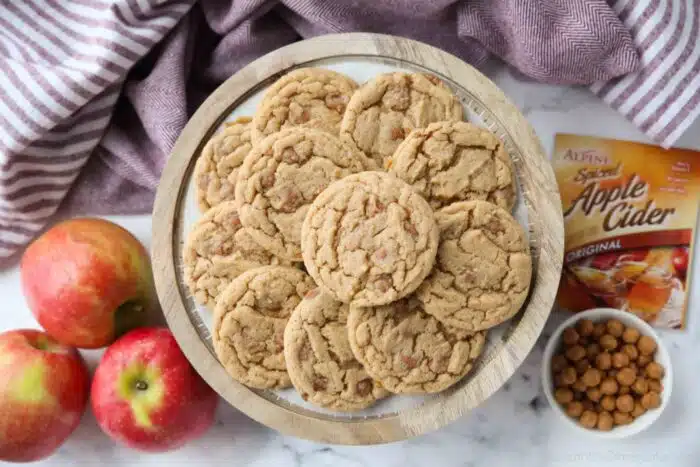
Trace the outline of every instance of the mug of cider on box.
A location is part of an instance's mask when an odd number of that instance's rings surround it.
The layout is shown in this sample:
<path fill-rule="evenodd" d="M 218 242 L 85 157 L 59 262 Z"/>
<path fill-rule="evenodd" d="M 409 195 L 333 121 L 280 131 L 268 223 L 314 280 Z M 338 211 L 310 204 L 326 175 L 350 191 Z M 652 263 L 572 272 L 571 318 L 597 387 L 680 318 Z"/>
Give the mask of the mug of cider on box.
<path fill-rule="evenodd" d="M 557 301 L 562 308 L 577 311 L 604 306 L 616 308 L 633 313 L 656 327 L 685 328 L 692 250 L 700 192 L 700 152 L 683 149 L 665 150 L 654 145 L 558 133 L 555 142 L 553 164 L 560 189 L 565 225 L 565 261 Z"/>

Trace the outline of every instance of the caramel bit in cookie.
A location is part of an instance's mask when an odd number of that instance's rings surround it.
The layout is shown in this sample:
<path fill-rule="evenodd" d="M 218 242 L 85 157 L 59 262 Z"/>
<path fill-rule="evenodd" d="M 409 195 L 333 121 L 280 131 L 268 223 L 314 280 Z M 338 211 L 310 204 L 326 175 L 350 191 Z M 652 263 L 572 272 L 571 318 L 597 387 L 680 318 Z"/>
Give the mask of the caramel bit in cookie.
<path fill-rule="evenodd" d="M 274 171 L 270 170 L 269 170 L 262 174 L 260 181 L 262 188 L 269 188 L 273 186 L 276 180 L 276 177 Z"/>
<path fill-rule="evenodd" d="M 371 379 L 365 379 L 358 382 L 356 386 L 356 391 L 359 396 L 364 397 L 368 396 L 371 392 L 373 387 L 373 383 Z"/>
<path fill-rule="evenodd" d="M 433 84 L 436 85 L 442 85 L 442 83 L 440 79 L 435 76 L 431 74 L 427 74 L 427 73 L 423 75 Z"/>
<path fill-rule="evenodd" d="M 416 359 L 413 358 L 409 356 L 401 355 L 401 360 L 408 369 L 412 369 L 416 367 L 417 363 Z"/>
<path fill-rule="evenodd" d="M 298 208 L 300 203 L 303 199 L 300 195 L 295 188 L 290 188 L 284 190 L 284 193 L 281 199 L 282 202 L 278 208 L 280 212 L 289 213 L 295 212 Z"/>
<path fill-rule="evenodd" d="M 406 230 L 411 236 L 416 237 L 418 236 L 418 232 L 414 226 L 410 221 L 405 221 L 404 224 L 404 230 Z"/>
<path fill-rule="evenodd" d="M 391 131 L 391 136 L 393 140 L 397 140 L 405 138 L 405 133 L 403 128 L 401 127 L 393 127 Z"/>
<path fill-rule="evenodd" d="M 306 109 L 304 109 L 299 116 L 297 122 L 295 123 L 305 123 L 309 121 L 310 119 L 310 114 L 308 110 Z"/>
<path fill-rule="evenodd" d="M 303 298 L 310 299 L 314 298 L 320 294 L 320 291 L 318 287 L 308 291 Z"/>
<path fill-rule="evenodd" d="M 375 253 L 375 258 L 380 261 L 381 261 L 387 258 L 388 253 L 386 249 L 387 248 L 379 248 Z"/>
<path fill-rule="evenodd" d="M 327 386 L 327 379 L 319 377 L 313 381 L 312 386 L 314 391 L 322 391 L 326 390 Z"/>
<path fill-rule="evenodd" d="M 343 113 L 348 100 L 347 96 L 341 94 L 336 92 L 326 94 L 325 100 L 325 104 L 330 108 L 335 110 L 339 113 Z"/>
<path fill-rule="evenodd" d="M 288 147 L 283 150 L 281 154 L 282 160 L 283 161 L 289 163 L 296 163 L 300 161 L 301 159 L 300 155 L 291 147 Z"/>
<path fill-rule="evenodd" d="M 375 286 L 379 291 L 383 293 L 386 292 L 391 289 L 392 281 L 390 276 L 388 275 L 381 275 L 376 278 L 375 282 Z"/>

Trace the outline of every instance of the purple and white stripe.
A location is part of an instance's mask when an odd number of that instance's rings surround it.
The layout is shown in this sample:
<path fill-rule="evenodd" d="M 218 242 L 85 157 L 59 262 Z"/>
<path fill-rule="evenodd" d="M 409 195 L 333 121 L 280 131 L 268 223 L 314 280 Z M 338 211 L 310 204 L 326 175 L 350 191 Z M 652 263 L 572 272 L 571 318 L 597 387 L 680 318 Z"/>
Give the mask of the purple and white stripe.
<path fill-rule="evenodd" d="M 696 0 L 615 0 L 610 5 L 630 31 L 641 56 L 642 69 L 637 72 L 605 82 L 594 83 L 591 87 L 592 91 L 612 107 L 624 115 L 654 141 L 664 147 L 670 147 L 700 114 L 700 3 Z"/>
<path fill-rule="evenodd" d="M 10 256 L 31 239 L 55 212 L 107 127 L 124 79 L 130 68 L 170 31 L 191 6 L 194 0 L 73 0 L 69 2 L 46 0 L 3 1 L 0 10 L 0 92 L 4 96 L 0 103 L 0 257 Z"/>

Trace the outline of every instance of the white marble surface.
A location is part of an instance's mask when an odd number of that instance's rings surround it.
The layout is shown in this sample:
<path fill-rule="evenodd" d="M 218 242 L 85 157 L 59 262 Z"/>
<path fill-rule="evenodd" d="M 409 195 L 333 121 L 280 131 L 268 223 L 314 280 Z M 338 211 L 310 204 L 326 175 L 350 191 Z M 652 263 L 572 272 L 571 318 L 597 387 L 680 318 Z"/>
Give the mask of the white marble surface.
<path fill-rule="evenodd" d="M 468 416 L 437 432 L 403 442 L 371 447 L 349 447 L 322 445 L 282 436 L 252 421 L 225 403 L 221 403 L 215 425 L 205 437 L 170 454 L 145 455 L 116 445 L 100 432 L 91 413 L 87 414 L 75 434 L 53 457 L 39 464 L 49 466 L 183 466 L 201 463 L 208 466 L 337 467 L 381 466 L 385 467 L 442 466 L 509 466 L 530 467 L 553 466 L 626 466 L 630 465 L 688 467 L 700 465 L 700 398 L 695 395 L 700 375 L 700 287 L 695 285 L 691 302 L 689 330 L 663 332 L 662 337 L 668 346 L 674 366 L 674 389 L 670 405 L 658 421 L 646 432 L 628 440 L 608 441 L 584 438 L 557 420 L 542 395 L 539 378 L 541 354 L 548 330 L 522 366 L 508 383 L 482 406 Z M 560 131 L 642 141 L 648 140 L 629 123 L 586 90 L 520 82 L 504 69 L 495 66 L 488 73 L 518 105 L 534 127 L 547 151 L 551 150 L 554 134 Z M 0 315 L 0 331 L 36 325 L 21 295 L 18 267 L 0 270 L 0 296 L 4 300 Z M 148 246 L 150 242 L 151 221 L 148 216 L 110 217 L 130 230 Z M 700 149 L 700 125 L 699 121 L 682 138 L 678 145 Z M 85 352 L 89 363 L 94 367 L 100 352 Z M 563 316 L 554 315 L 547 326 L 550 331 Z"/>

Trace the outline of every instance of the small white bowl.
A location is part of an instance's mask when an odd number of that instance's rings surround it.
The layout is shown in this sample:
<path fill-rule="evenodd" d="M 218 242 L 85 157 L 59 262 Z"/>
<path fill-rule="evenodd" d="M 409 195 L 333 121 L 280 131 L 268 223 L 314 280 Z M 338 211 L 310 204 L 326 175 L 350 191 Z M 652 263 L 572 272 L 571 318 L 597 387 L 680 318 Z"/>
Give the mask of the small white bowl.
<path fill-rule="evenodd" d="M 668 404 L 672 390 L 673 377 L 670 357 L 666 348 L 653 328 L 640 318 L 628 312 L 610 308 L 597 308 L 577 313 L 562 323 L 551 336 L 544 350 L 542 370 L 541 374 L 544 391 L 547 399 L 557 415 L 569 425 L 579 431 L 598 438 L 618 439 L 628 437 L 638 433 L 650 426 L 661 414 Z M 593 323 L 615 318 L 625 325 L 637 328 L 641 334 L 652 337 L 657 342 L 657 350 L 653 359 L 664 366 L 665 374 L 661 381 L 663 385 L 660 407 L 648 411 L 627 425 L 617 426 L 609 431 L 602 431 L 583 427 L 578 422 L 567 415 L 563 408 L 554 398 L 551 371 L 551 359 L 561 344 L 561 336 L 564 330 L 582 319 L 590 319 Z"/>

